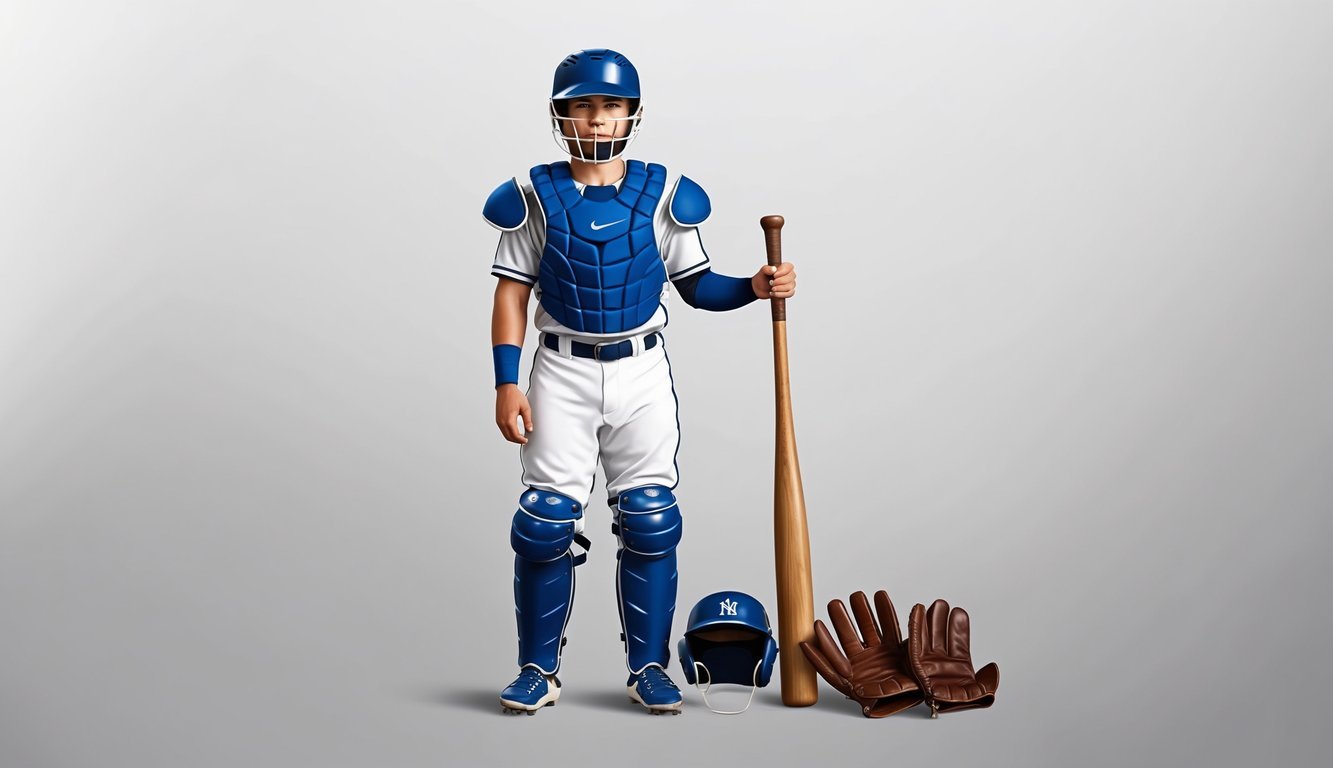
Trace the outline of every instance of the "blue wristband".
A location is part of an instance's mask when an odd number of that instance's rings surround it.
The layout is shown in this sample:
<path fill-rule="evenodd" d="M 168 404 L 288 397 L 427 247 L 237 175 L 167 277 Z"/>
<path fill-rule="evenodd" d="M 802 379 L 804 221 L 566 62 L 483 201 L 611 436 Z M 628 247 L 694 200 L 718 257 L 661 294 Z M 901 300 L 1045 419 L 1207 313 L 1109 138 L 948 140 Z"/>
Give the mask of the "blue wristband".
<path fill-rule="evenodd" d="M 496 387 L 509 383 L 518 384 L 519 364 L 522 350 L 519 346 L 508 344 L 493 345 L 493 358 Z"/>

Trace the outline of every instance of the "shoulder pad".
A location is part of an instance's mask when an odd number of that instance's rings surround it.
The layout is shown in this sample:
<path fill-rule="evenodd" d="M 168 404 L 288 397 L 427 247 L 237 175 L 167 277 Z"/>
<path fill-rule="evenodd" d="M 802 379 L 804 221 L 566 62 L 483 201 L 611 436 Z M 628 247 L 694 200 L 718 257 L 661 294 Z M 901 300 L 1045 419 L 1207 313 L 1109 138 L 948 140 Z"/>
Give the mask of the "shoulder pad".
<path fill-rule="evenodd" d="M 493 226 L 502 231 L 512 231 L 522 227 L 528 216 L 528 208 L 526 199 L 517 180 L 512 178 L 497 187 L 489 196 L 483 208 L 483 217 Z"/>
<path fill-rule="evenodd" d="M 707 219 L 711 212 L 711 206 L 708 196 L 699 185 L 687 177 L 682 175 L 677 182 L 672 192 L 669 209 L 672 219 L 678 224 L 684 226 L 695 226 Z"/>

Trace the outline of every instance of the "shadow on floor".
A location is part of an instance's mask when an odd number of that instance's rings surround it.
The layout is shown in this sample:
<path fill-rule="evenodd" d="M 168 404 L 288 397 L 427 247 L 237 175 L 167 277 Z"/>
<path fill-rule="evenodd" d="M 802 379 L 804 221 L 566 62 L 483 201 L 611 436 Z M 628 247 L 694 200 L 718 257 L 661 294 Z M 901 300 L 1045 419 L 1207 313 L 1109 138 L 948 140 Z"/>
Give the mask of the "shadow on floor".
<path fill-rule="evenodd" d="M 556 706 L 570 706 L 582 709 L 594 709 L 609 712 L 622 712 L 631 716 L 641 716 L 647 713 L 638 705 L 630 701 L 623 687 L 572 690 L 564 689 Z M 495 713 L 504 716 L 498 697 L 498 690 L 475 688 L 430 689 L 415 698 L 428 705 Z"/>

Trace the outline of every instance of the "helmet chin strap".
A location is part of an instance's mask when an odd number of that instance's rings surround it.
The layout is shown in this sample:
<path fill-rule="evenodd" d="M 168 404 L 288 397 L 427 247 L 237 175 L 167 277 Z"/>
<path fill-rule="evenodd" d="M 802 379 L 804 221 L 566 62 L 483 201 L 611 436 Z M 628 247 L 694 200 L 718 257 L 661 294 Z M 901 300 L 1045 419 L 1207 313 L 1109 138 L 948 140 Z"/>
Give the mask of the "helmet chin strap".
<path fill-rule="evenodd" d="M 708 699 L 708 692 L 712 686 L 712 676 L 708 671 L 705 665 L 697 661 L 693 661 L 695 680 L 705 679 L 699 675 L 700 668 L 704 671 L 709 681 L 706 686 L 696 685 L 702 695 L 706 707 L 712 712 L 718 714 L 729 715 L 740 714 L 747 711 L 752 702 L 758 687 L 757 679 L 762 660 L 755 665 L 752 677 L 752 684 L 747 702 L 744 707 L 738 710 L 722 710 L 713 707 Z"/>

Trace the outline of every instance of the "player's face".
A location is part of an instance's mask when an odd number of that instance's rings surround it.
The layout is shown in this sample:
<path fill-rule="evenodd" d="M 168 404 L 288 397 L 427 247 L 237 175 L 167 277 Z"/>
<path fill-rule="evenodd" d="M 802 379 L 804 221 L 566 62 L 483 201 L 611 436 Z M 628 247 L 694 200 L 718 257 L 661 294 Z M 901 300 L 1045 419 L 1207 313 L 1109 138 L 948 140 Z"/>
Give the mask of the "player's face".
<path fill-rule="evenodd" d="M 566 105 L 566 117 L 571 119 L 562 122 L 562 130 L 566 136 L 571 136 L 586 141 L 622 138 L 628 135 L 631 120 L 628 101 L 617 97 L 594 95 L 569 100 Z"/>
<path fill-rule="evenodd" d="M 635 118 L 631 111 L 631 101 L 619 97 L 595 95 L 570 99 L 559 106 L 559 125 L 562 136 L 567 137 L 568 150 L 572 157 L 590 159 L 595 158 L 604 159 L 624 149 L 624 143 L 615 140 L 623 139 L 631 134 Z"/>

